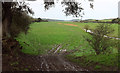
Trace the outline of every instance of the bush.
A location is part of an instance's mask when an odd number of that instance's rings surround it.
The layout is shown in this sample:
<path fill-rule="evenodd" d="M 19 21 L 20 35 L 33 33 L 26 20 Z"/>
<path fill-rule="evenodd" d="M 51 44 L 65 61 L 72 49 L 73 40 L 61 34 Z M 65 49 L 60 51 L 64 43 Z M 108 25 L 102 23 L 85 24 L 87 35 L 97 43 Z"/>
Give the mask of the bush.
<path fill-rule="evenodd" d="M 120 18 L 115 18 L 117 19 L 113 19 L 112 22 L 113 23 L 120 23 Z"/>
<path fill-rule="evenodd" d="M 84 27 L 84 28 L 86 31 L 86 33 L 89 28 L 89 25 L 86 24 Z"/>
<path fill-rule="evenodd" d="M 106 37 L 104 37 L 104 36 L 114 32 L 114 29 L 111 28 L 111 25 L 107 24 L 99 24 L 93 31 L 92 35 L 92 39 L 86 38 L 86 39 L 95 51 L 97 55 L 101 53 L 105 53 L 109 47 L 110 48 L 112 46 L 111 43 L 112 43 L 110 38 Z"/>

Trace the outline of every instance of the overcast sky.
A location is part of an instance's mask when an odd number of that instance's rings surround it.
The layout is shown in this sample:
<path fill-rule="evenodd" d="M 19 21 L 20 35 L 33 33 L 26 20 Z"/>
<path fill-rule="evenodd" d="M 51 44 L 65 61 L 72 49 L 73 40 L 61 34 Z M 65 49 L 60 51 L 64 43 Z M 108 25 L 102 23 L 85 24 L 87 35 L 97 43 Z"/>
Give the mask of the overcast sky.
<path fill-rule="evenodd" d="M 88 1 L 86 0 L 82 0 L 82 4 L 83 9 L 84 7 L 84 12 L 85 14 L 82 19 L 102 19 L 117 18 L 118 16 L 118 3 L 120 0 L 94 0 L 94 9 L 91 9 Z M 59 2 L 54 5 L 56 6 L 49 9 L 50 10 L 45 11 L 44 7 L 43 0 L 38 0 L 36 1 L 30 1 L 28 2 L 30 7 L 31 7 L 35 14 L 33 16 L 34 18 L 38 18 L 38 17 L 42 18 L 46 18 L 57 19 L 64 20 L 79 19 L 77 18 L 76 18 L 72 16 L 64 16 L 66 15 L 62 12 L 63 8 L 61 4 L 59 3 L 61 2 Z M 81 0 L 78 0 L 80 1 L 81 1 Z M 80 20 L 80 17 L 79 18 Z"/>

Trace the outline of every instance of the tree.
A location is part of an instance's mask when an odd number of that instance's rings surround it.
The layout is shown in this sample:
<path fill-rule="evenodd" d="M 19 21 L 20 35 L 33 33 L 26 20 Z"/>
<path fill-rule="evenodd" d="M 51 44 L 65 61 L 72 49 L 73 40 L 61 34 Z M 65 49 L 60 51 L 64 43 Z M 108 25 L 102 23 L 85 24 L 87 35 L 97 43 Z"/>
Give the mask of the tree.
<path fill-rule="evenodd" d="M 111 26 L 110 24 L 100 24 L 93 30 L 92 39 L 86 38 L 86 39 L 95 51 L 97 55 L 102 53 L 106 53 L 105 52 L 111 45 L 111 43 L 110 38 L 106 37 L 105 36 L 109 34 L 114 32 L 114 30 Z"/>
<path fill-rule="evenodd" d="M 24 12 L 20 15 L 15 13 L 16 14 L 13 14 L 11 26 L 9 27 L 10 31 L 9 32 L 12 38 L 17 37 L 18 36 L 20 32 L 24 32 L 26 34 L 29 28 L 29 26 L 32 21 L 31 17 L 25 13 Z"/>
<path fill-rule="evenodd" d="M 24 16 L 25 13 L 27 15 L 28 13 L 33 14 L 33 12 L 28 5 L 24 2 L 2 2 L 2 10 L 3 16 L 2 14 L 3 18 L 2 16 L 3 28 L 3 37 L 14 37 L 11 35 L 15 34 L 10 32 L 14 32 L 10 30 L 12 27 L 13 26 L 14 28 L 14 25 L 12 25 L 14 19 L 13 19 L 14 17 L 13 16 L 17 17 L 15 16 L 19 17 L 18 18 Z M 81 16 L 82 18 L 82 15 L 80 14 L 83 9 L 80 5 L 82 4 L 78 2 L 69 2 L 69 0 L 67 2 L 64 0 L 60 3 L 64 6 L 66 6 L 64 10 L 64 12 L 66 15 L 67 16 L 72 15 L 76 17 Z M 44 6 L 46 10 L 47 10 L 55 4 L 54 1 L 54 0 L 51 1 L 53 2 L 46 2 L 49 0 L 44 0 Z M 25 31 L 22 32 L 26 32 L 26 31 L 25 29 L 27 29 L 28 26 L 25 26 L 24 28 L 22 27 L 23 30 L 25 30 Z M 17 33 L 19 34 L 21 31 L 20 29 Z M 16 30 L 18 28 L 22 28 L 20 27 L 16 27 Z M 21 26 L 23 25 L 19 24 L 17 25 Z M 90 5 L 92 7 L 93 7 L 91 3 Z M 26 25 L 29 24 L 28 22 Z M 17 23 L 20 21 L 16 22 Z M 14 30 L 15 30 L 15 29 L 11 29 Z M 88 0 L 90 1 L 92 0 Z M 15 19 L 17 20 L 17 18 Z"/>
<path fill-rule="evenodd" d="M 33 14 L 33 11 L 27 6 L 25 2 L 2 2 L 2 14 L 3 12 L 2 16 L 3 28 L 3 37 L 12 37 L 12 33 L 11 35 L 10 31 L 11 33 L 10 28 L 11 27 L 13 26 L 14 28 L 14 26 L 11 24 L 15 22 L 13 22 L 14 18 L 15 17 L 16 17 L 16 21 L 14 21 L 20 23 L 17 19 L 21 18 L 20 17 L 25 15 L 26 14 L 27 16 L 28 13 Z M 21 27 L 18 27 L 15 29 L 19 28 Z M 20 25 L 22 26 L 21 23 Z"/>
<path fill-rule="evenodd" d="M 82 3 L 78 2 L 77 2 L 74 0 L 65 0 L 61 1 L 61 4 L 64 8 L 63 12 L 67 15 L 65 16 L 69 16 L 72 15 L 74 17 L 83 17 L 84 13 L 85 12 L 81 12 L 85 9 L 82 7 Z M 44 6 L 46 10 L 47 10 L 55 5 L 55 4 L 54 0 L 51 0 L 51 2 L 48 2 L 48 0 L 44 0 L 44 4 L 46 4 Z M 87 0 L 90 1 L 90 8 L 93 8 L 93 3 L 91 3 L 95 0 Z M 58 1 L 59 1 L 60 0 L 58 0 Z"/>
<path fill-rule="evenodd" d="M 0 40 L 1 42 L 2 34 L 2 5 L 0 1 Z"/>
<path fill-rule="evenodd" d="M 117 19 L 112 19 L 112 23 L 120 23 L 120 18 L 115 18 Z"/>
<path fill-rule="evenodd" d="M 42 19 L 40 18 L 38 18 L 37 21 L 38 22 L 42 21 Z"/>

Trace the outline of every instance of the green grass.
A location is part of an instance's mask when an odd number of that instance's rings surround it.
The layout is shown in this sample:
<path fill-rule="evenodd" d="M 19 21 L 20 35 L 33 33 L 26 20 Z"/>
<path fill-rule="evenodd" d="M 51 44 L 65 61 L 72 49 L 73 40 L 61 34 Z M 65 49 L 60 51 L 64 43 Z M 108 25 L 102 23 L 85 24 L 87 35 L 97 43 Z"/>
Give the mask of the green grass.
<path fill-rule="evenodd" d="M 98 65 L 97 66 L 96 64 L 95 69 L 100 69 L 102 67 Z"/>
<path fill-rule="evenodd" d="M 101 23 L 84 23 L 74 22 L 70 22 L 68 23 L 78 25 L 79 28 L 84 29 L 85 24 L 86 25 L 89 25 L 89 29 L 95 29 L 98 24 L 103 24 Z M 111 24 L 111 27 L 115 30 L 114 33 L 107 35 L 113 37 L 118 37 L 118 26 L 120 26 L 120 25 L 116 24 Z M 65 22 L 63 23 L 67 23 L 69 22 Z"/>
<path fill-rule="evenodd" d="M 83 67 L 93 67 L 93 69 L 99 69 L 106 70 L 101 67 L 107 68 L 112 67 L 116 67 L 117 69 L 118 65 L 118 54 L 116 53 L 117 54 L 112 54 L 106 55 L 102 54 L 98 55 L 91 55 L 79 57 L 77 57 L 74 55 L 67 55 L 66 58 L 73 62 L 74 62 L 82 66 Z"/>
<path fill-rule="evenodd" d="M 91 37 L 91 35 L 87 33 L 86 34 L 84 30 L 83 30 L 78 27 L 63 25 L 68 23 L 69 22 L 65 23 L 67 22 L 61 22 L 65 24 L 58 24 L 58 22 L 43 22 L 39 23 L 35 23 L 31 24 L 30 29 L 27 35 L 23 34 L 23 33 L 18 36 L 20 37 L 17 37 L 17 39 L 20 43 L 22 47 L 23 46 L 24 49 L 22 50 L 24 53 L 35 54 L 35 55 L 40 54 L 44 54 L 48 52 L 48 50 L 52 49 L 56 45 L 61 45 L 63 50 L 64 48 L 68 50 L 68 51 L 73 49 L 77 49 L 82 50 L 86 49 L 87 54 L 88 53 L 92 53 L 87 51 L 87 50 L 92 49 L 90 45 L 89 45 L 87 41 L 84 40 L 83 35 L 86 36 Z M 68 45 L 70 46 L 67 46 Z"/>
<path fill-rule="evenodd" d="M 93 49 L 91 47 L 87 41 L 82 37 L 85 36 L 89 38 L 91 38 L 91 35 L 85 32 L 83 29 L 85 25 L 86 24 L 88 24 L 90 27 L 90 29 L 94 29 L 98 24 L 96 23 L 85 23 L 71 22 L 41 22 L 39 23 L 35 22 L 37 23 L 32 23 L 30 26 L 30 30 L 29 30 L 27 35 L 26 35 L 23 33 L 20 34 L 19 37 L 16 38 L 24 49 L 22 49 L 22 52 L 32 54 L 36 54 L 34 55 L 40 54 L 44 54 L 48 52 L 48 50 L 52 49 L 53 47 L 56 48 L 55 45 L 60 45 L 63 47 L 60 49 L 67 49 L 67 51 L 69 51 L 73 49 L 78 49 L 79 51 L 75 53 L 73 53 L 77 56 L 81 56 L 81 55 L 94 53 Z M 118 34 L 117 35 L 118 30 L 116 29 L 118 29 L 117 24 L 112 24 L 112 27 L 115 28 L 115 32 L 110 36 L 117 36 Z M 77 27 L 73 26 L 63 25 L 65 24 L 73 24 L 78 25 Z M 62 24 L 57 24 L 60 23 Z M 79 53 L 80 52 L 82 53 Z"/>
<path fill-rule="evenodd" d="M 74 62 L 76 62 L 82 64 L 84 66 L 92 65 L 96 63 L 98 63 L 102 65 L 109 66 L 116 66 L 117 64 L 116 54 L 118 53 L 117 48 L 118 50 L 117 45 L 113 47 L 109 48 L 112 50 L 112 54 L 106 55 L 101 54 L 96 56 L 95 53 L 95 52 L 89 44 L 83 37 L 84 36 L 88 37 L 86 38 L 91 38 L 92 36 L 84 31 L 84 27 L 86 24 L 90 26 L 90 29 L 95 29 L 98 24 L 99 23 L 87 23 L 69 22 L 38 22 L 40 23 L 36 22 L 30 25 L 30 29 L 26 35 L 23 33 L 22 33 L 16 38 L 19 42 L 22 47 L 23 47 L 22 52 L 29 54 L 37 55 L 40 54 L 44 54 L 48 53 L 49 50 L 53 48 L 57 48 L 56 45 L 60 45 L 63 46 L 59 49 L 67 49 L 65 50 L 69 51 L 77 49 L 79 51 L 74 52 L 69 55 L 65 56 L 69 59 Z M 107 36 L 118 37 L 118 24 L 111 24 L 115 31 L 113 34 L 110 34 Z M 85 56 L 84 61 L 82 62 L 81 63 L 81 59 L 74 59 L 78 57 L 83 57 Z M 63 25 L 65 24 L 73 24 L 78 25 L 77 27 L 73 26 Z M 94 67 L 97 69 L 101 68 L 100 67 L 99 65 L 98 67 Z M 116 42 L 116 40 L 114 40 L 112 41 Z M 62 24 L 57 24 L 60 23 Z M 90 62 L 92 63 L 89 63 Z"/>
<path fill-rule="evenodd" d="M 87 61 L 91 61 L 97 63 L 108 66 L 117 66 L 118 62 L 117 58 L 119 57 L 117 55 L 119 54 L 113 54 L 105 55 L 101 54 L 96 56 L 95 55 L 87 57 L 86 59 Z"/>

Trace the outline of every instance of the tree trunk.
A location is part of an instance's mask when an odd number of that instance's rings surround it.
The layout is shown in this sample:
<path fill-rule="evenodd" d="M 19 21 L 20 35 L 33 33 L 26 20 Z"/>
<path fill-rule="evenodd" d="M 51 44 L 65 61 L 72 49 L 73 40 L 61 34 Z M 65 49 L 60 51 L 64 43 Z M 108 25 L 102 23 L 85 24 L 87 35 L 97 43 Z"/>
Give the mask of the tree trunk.
<path fill-rule="evenodd" d="M 10 32 L 9 31 L 11 30 L 9 30 L 11 22 L 11 17 L 10 16 L 6 17 L 3 21 L 3 37 L 10 37 Z"/>
<path fill-rule="evenodd" d="M 3 37 L 7 38 L 5 37 L 11 37 L 10 33 L 10 29 L 9 29 L 12 22 L 12 18 L 11 9 L 11 3 L 4 3 L 3 5 L 2 3 L 3 9 L 3 14 L 2 23 L 3 21 L 2 25 L 3 29 L 2 28 L 3 33 Z"/>

